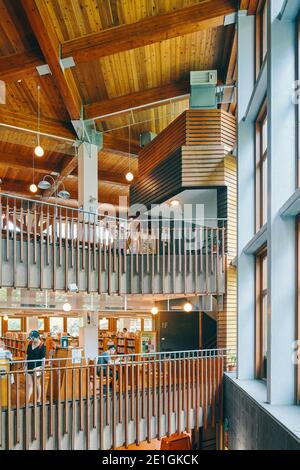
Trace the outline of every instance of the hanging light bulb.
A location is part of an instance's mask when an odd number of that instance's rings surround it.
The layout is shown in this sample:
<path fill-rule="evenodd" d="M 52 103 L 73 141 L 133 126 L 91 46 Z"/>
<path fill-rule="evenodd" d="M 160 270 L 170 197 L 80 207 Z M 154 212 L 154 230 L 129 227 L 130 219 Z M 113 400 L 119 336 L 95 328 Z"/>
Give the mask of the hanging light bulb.
<path fill-rule="evenodd" d="M 65 312 L 70 312 L 72 307 L 71 307 L 70 303 L 66 302 L 63 306 L 64 313 Z"/>
<path fill-rule="evenodd" d="M 133 173 L 129 171 L 126 175 L 126 179 L 128 182 L 132 182 L 134 178 L 134 177 Z"/>
<path fill-rule="evenodd" d="M 43 157 L 44 153 L 44 150 L 40 144 L 40 86 L 38 86 L 37 89 L 37 105 L 38 109 L 37 116 L 37 145 L 34 150 L 35 155 L 38 157 Z"/>
<path fill-rule="evenodd" d="M 32 193 L 36 193 L 38 189 L 36 185 L 33 183 L 29 186 L 31 187 L 29 188 Z"/>
<path fill-rule="evenodd" d="M 34 150 L 35 155 L 38 157 L 43 157 L 44 155 L 44 149 L 39 145 L 37 145 Z"/>
<path fill-rule="evenodd" d="M 190 313 L 193 309 L 193 307 L 191 303 L 190 302 L 186 302 L 188 303 L 185 303 L 184 307 L 184 311 L 187 313 Z"/>
<path fill-rule="evenodd" d="M 8 321 L 9 318 L 8 315 L 5 315 L 3 318 L 4 321 Z"/>
<path fill-rule="evenodd" d="M 153 307 L 151 310 L 152 315 L 154 315 L 154 316 L 158 314 L 159 312 L 158 308 L 157 307 Z"/>

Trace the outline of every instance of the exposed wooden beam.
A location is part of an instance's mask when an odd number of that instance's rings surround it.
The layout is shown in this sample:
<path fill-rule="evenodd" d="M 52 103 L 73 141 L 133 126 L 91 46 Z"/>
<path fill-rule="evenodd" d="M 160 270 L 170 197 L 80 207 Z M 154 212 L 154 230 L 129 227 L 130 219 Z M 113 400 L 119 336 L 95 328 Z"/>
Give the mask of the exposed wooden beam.
<path fill-rule="evenodd" d="M 84 108 L 85 119 L 104 119 L 109 116 L 118 114 L 135 109 L 137 109 L 149 105 L 152 107 L 161 105 L 161 102 L 188 95 L 190 91 L 190 87 L 189 82 L 183 81 L 149 89 L 114 98 L 100 101 L 87 105 Z"/>
<path fill-rule="evenodd" d="M 76 120 L 80 118 L 81 112 L 81 99 L 74 78 L 70 69 L 63 71 L 60 64 L 59 56 L 60 44 L 54 27 L 50 17 L 44 0 L 20 0 L 45 59 L 51 70 L 54 79 L 64 101 L 66 107 L 72 120 Z"/>
<path fill-rule="evenodd" d="M 59 175 L 56 179 L 56 184 L 47 190 L 45 190 L 42 195 L 48 198 L 52 196 L 55 193 L 56 189 L 60 183 L 64 183 L 65 179 L 69 177 L 78 166 L 78 158 L 76 154 L 75 156 L 71 157 L 64 165 Z"/>
<path fill-rule="evenodd" d="M 20 156 L 16 156 L 14 153 L 8 152 L 4 152 L 0 150 L 0 168 L 12 169 L 26 172 L 32 168 L 32 159 L 25 158 L 25 159 Z M 48 174 L 55 171 L 54 164 L 50 165 L 49 163 L 41 162 L 36 159 L 34 169 L 35 173 L 40 174 Z"/>
<path fill-rule="evenodd" d="M 12 82 L 34 76 L 38 74 L 36 67 L 37 67 L 46 63 L 40 51 L 36 49 L 32 50 L 14 54 L 7 56 L 0 57 L 0 79 L 6 82 Z"/>
<path fill-rule="evenodd" d="M 67 41 L 62 46 L 62 57 L 65 58 L 72 56 L 76 63 L 87 62 L 98 58 L 162 41 L 205 29 L 214 28 L 224 24 L 224 16 L 232 13 L 237 10 L 237 4 L 236 0 L 211 0 L 190 6 L 165 14 L 148 17 L 137 22 L 111 28 L 81 37 Z"/>
<path fill-rule="evenodd" d="M 37 117 L 32 115 L 28 115 L 21 113 L 9 111 L 6 106 L 0 106 L 0 126 L 4 125 L 21 130 L 27 130 L 33 132 L 37 132 Z M 40 132 L 45 135 L 54 137 L 55 138 L 62 138 L 66 139 L 75 140 L 76 136 L 71 124 L 64 122 L 42 117 L 40 121 Z"/>

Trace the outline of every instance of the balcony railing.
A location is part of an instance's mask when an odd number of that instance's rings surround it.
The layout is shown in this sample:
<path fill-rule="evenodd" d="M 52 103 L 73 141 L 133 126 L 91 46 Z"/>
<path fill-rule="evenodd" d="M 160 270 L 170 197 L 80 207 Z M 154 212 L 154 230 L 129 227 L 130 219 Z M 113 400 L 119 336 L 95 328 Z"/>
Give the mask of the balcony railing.
<path fill-rule="evenodd" d="M 97 214 L 84 212 L 80 210 L 12 196 L 0 192 L 0 221 L 1 225 L 0 246 L 0 287 L 62 290 L 67 292 L 70 283 L 75 283 L 79 291 L 113 294 L 171 294 L 222 295 L 224 291 L 225 251 L 225 219 L 210 220 L 139 219 L 130 221 Z"/>
<path fill-rule="evenodd" d="M 172 434 L 208 426 L 217 427 L 222 423 L 222 382 L 227 350 L 206 350 L 200 351 L 177 352 L 118 356 L 112 358 L 113 364 L 102 365 L 79 358 L 47 361 L 44 368 L 29 375 L 24 370 L 25 362 L 11 363 L 10 370 L 5 369 L 5 361 L 1 359 L 0 416 L 0 449 L 110 449 L 142 442 Z"/>

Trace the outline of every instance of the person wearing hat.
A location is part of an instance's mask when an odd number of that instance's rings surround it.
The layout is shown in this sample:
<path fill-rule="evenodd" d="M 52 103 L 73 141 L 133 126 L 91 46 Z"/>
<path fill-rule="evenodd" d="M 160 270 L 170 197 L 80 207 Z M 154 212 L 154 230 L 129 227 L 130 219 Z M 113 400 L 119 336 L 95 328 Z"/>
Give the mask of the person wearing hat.
<path fill-rule="evenodd" d="M 41 372 L 40 372 L 44 365 L 46 354 L 46 349 L 45 345 L 41 341 L 39 332 L 36 330 L 32 330 L 30 333 L 28 338 L 30 341 L 27 348 L 26 358 L 28 362 L 26 364 L 29 385 L 28 388 L 28 401 L 33 393 L 33 375 L 34 371 L 38 371 L 36 372 L 37 382 L 36 380 L 37 388 L 37 401 L 40 402 L 41 400 L 41 382 L 40 380 Z"/>

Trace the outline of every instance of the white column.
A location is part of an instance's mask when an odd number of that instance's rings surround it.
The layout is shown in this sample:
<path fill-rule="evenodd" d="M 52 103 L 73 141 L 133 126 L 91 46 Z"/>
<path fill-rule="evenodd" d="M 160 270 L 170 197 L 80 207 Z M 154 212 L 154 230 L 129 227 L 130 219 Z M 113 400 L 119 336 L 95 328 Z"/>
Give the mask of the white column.
<path fill-rule="evenodd" d="M 33 330 L 37 330 L 38 332 L 38 317 L 36 316 L 30 316 L 28 317 L 27 318 L 27 333 L 28 333 Z"/>
<path fill-rule="evenodd" d="M 82 326 L 80 326 L 79 331 L 79 347 L 82 347 L 84 351 L 84 356 L 89 359 L 94 360 L 98 355 L 98 312 L 85 312 L 82 316 L 81 321 Z"/>
<path fill-rule="evenodd" d="M 237 353 L 238 365 L 238 379 L 254 379 L 255 310 L 255 266 L 254 257 L 245 254 L 243 250 L 254 234 L 254 219 L 255 209 L 254 205 L 255 183 L 254 163 L 255 157 L 254 134 L 254 123 L 243 121 L 254 86 L 255 54 L 254 46 L 255 30 L 255 16 L 247 16 L 240 12 L 238 16 L 238 141 L 238 153 L 238 283 L 237 302 L 238 318 L 237 323 L 238 335 Z"/>
<path fill-rule="evenodd" d="M 97 213 L 98 207 L 98 145 L 83 142 L 78 149 L 78 198 L 79 206 L 83 208 L 84 211 L 89 212 Z"/>
<path fill-rule="evenodd" d="M 271 0 L 269 5 L 268 64 L 268 401 L 272 404 L 288 405 L 294 403 L 295 395 L 295 375 L 292 360 L 292 344 L 295 339 L 295 310 L 296 288 L 295 278 L 296 270 L 295 221 L 291 219 L 282 219 L 279 214 L 279 210 L 293 193 L 295 189 L 296 175 L 296 117 L 295 106 L 292 101 L 293 82 L 295 78 L 296 36 L 296 26 L 294 22 L 277 20 L 283 2 L 279 0 Z"/>

